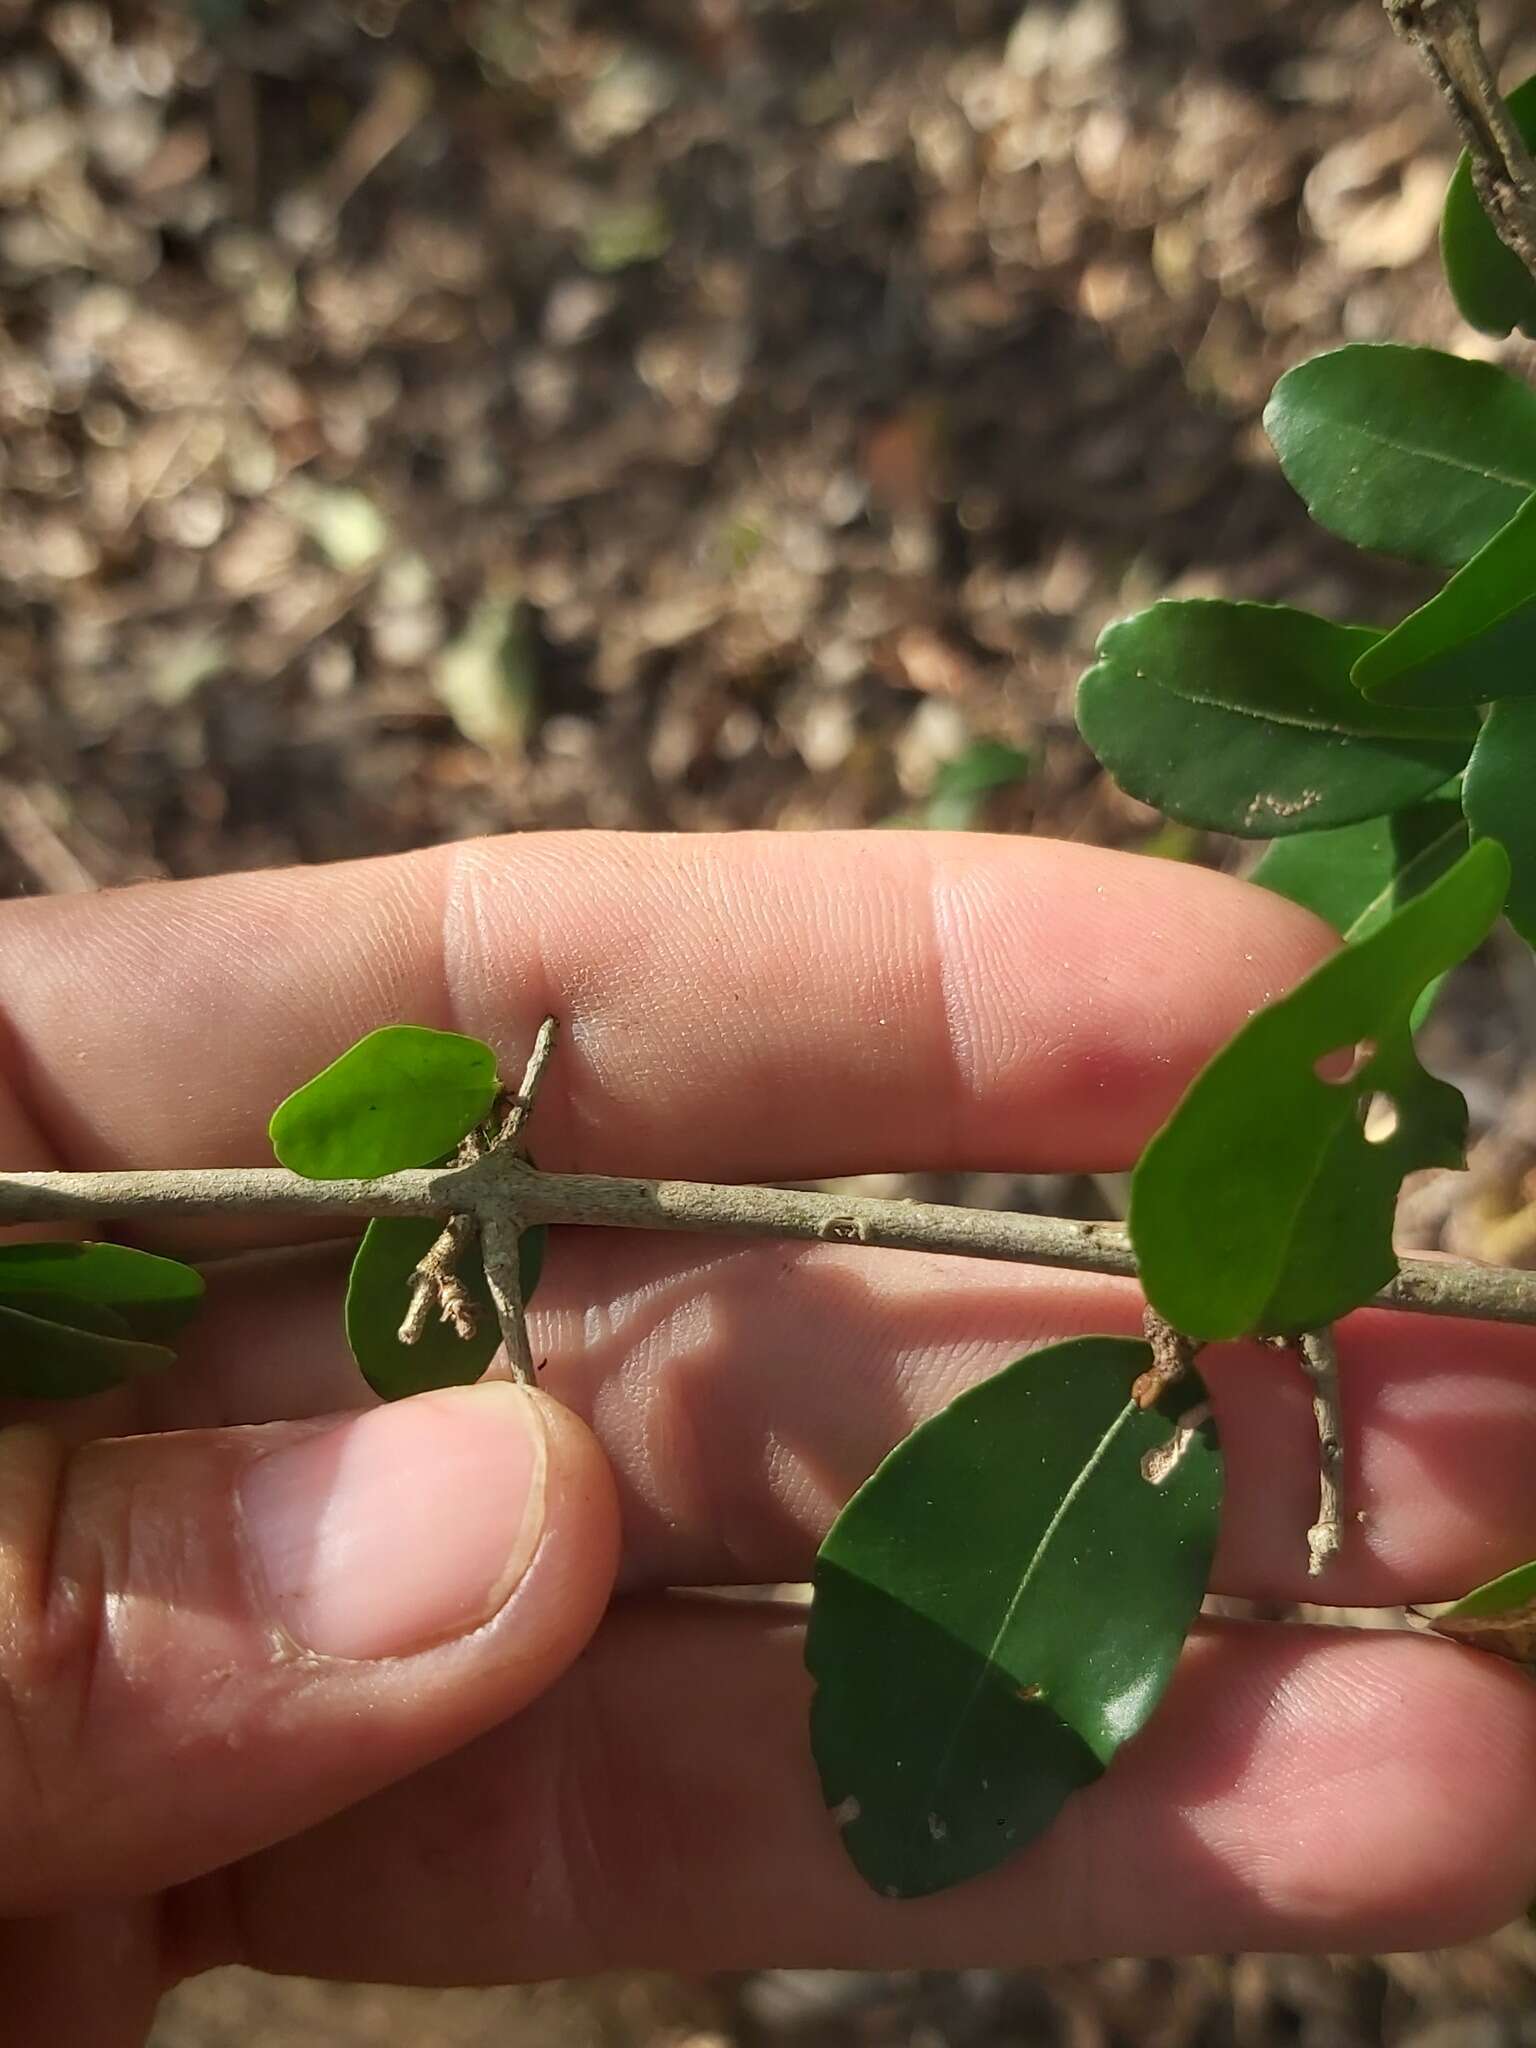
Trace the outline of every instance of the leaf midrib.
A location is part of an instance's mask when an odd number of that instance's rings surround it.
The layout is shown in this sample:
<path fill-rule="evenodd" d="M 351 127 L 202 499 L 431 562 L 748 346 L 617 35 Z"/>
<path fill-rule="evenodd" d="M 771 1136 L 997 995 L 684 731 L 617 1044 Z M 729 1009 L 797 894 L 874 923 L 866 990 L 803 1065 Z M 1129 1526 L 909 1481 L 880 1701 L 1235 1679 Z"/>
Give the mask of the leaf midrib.
<path fill-rule="evenodd" d="M 1009 1635 L 1034 1578 L 1068 1514 L 1114 1444 L 1121 1431 L 1139 1411 L 1129 1400 L 1102 1436 L 1090 1457 L 1086 1460 L 1054 1511 L 1034 1550 L 988 1648 L 984 1667 L 957 1713 L 952 1731 L 932 1774 L 930 1799 L 934 1798 L 987 1681 L 987 1674 L 998 1667 L 999 1651 Z"/>
<path fill-rule="evenodd" d="M 1267 709 L 1260 709 L 1194 693 L 1163 682 L 1146 670 L 1135 670 L 1138 679 L 1174 698 L 1188 703 L 1222 710 L 1261 723 L 1293 728 L 1314 734 L 1369 742 L 1448 745 L 1455 744 L 1460 735 L 1428 732 L 1414 733 L 1356 730 Z M 1368 700 L 1362 699 L 1363 708 L 1372 708 Z"/>
<path fill-rule="evenodd" d="M 1357 439 L 1407 457 L 1413 458 L 1492 483 L 1503 485 L 1527 495 L 1536 490 L 1536 478 L 1523 478 L 1467 461 L 1459 461 L 1452 455 L 1396 439 L 1390 434 L 1361 425 L 1339 427 L 1327 422 L 1344 437 Z M 1320 422 L 1315 431 L 1322 432 L 1325 423 Z"/>

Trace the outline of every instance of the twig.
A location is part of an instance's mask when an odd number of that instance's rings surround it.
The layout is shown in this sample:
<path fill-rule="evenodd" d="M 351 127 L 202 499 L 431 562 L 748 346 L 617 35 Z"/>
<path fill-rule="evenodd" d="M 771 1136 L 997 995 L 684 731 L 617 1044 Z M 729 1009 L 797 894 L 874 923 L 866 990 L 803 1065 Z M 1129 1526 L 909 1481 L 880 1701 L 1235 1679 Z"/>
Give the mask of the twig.
<path fill-rule="evenodd" d="M 478 1228 L 474 1215 L 455 1213 L 415 1268 L 411 1282 L 408 1308 L 398 1333 L 401 1344 L 414 1346 L 424 1333 L 434 1308 L 461 1340 L 473 1339 L 477 1325 L 475 1306 L 459 1272 L 459 1262 L 474 1241 Z"/>
<path fill-rule="evenodd" d="M 537 1223 L 741 1236 L 745 1238 L 845 1242 L 1135 1278 L 1138 1268 L 1126 1232 L 1116 1224 L 759 1186 L 647 1180 L 545 1172 L 508 1153 L 495 1153 L 469 1166 L 417 1169 L 371 1180 L 315 1181 L 275 1168 L 0 1173 L 0 1226 L 101 1219 L 138 1223 L 178 1216 L 333 1216 L 361 1221 L 380 1215 L 512 1217 L 520 1228 Z M 1536 1326 L 1536 1272 L 1406 1256 L 1397 1277 L 1371 1299 L 1377 1309 Z"/>
<path fill-rule="evenodd" d="M 1131 1390 L 1131 1398 L 1139 1408 L 1146 1409 L 1155 1405 L 1167 1389 L 1181 1380 L 1192 1367 L 1201 1345 L 1175 1328 L 1149 1306 L 1143 1314 L 1144 1333 L 1153 1353 L 1153 1364 L 1136 1378 Z"/>
<path fill-rule="evenodd" d="M 506 1111 L 497 1142 L 501 1146 L 516 1146 L 537 1100 L 538 1094 L 558 1040 L 558 1021 L 548 1016 L 540 1027 L 521 1082 Z"/>
<path fill-rule="evenodd" d="M 1481 41 L 1477 0 L 1383 0 L 1393 28 L 1422 58 L 1449 106 L 1467 150 L 1473 184 L 1482 205 L 1498 235 L 1536 279 L 1536 163 L 1502 98 Z"/>
<path fill-rule="evenodd" d="M 525 1385 L 536 1385 L 536 1373 L 528 1330 L 521 1275 L 521 1237 L 525 1220 L 504 1208 L 482 1215 L 480 1229 L 487 1280 L 502 1329 L 507 1364 L 513 1376 Z M 494 1146 L 487 1157 L 498 1161 L 515 1159 L 524 1127 L 532 1113 L 557 1042 L 559 1028 L 554 1017 L 547 1017 L 540 1027 L 521 1082 L 504 1115 Z"/>
<path fill-rule="evenodd" d="M 487 1216 L 482 1225 L 482 1245 L 487 1279 L 502 1330 L 507 1364 L 513 1377 L 525 1385 L 536 1385 L 536 1373 L 528 1330 L 520 1271 L 519 1228 L 508 1216 Z"/>
<path fill-rule="evenodd" d="M 1310 1384 L 1320 1452 L 1319 1515 L 1307 1535 L 1310 1575 L 1319 1576 L 1341 1547 L 1343 1535 L 1343 1488 L 1344 1440 L 1340 1399 L 1338 1354 L 1331 1330 L 1326 1328 L 1300 1335 L 1296 1347 Z"/>

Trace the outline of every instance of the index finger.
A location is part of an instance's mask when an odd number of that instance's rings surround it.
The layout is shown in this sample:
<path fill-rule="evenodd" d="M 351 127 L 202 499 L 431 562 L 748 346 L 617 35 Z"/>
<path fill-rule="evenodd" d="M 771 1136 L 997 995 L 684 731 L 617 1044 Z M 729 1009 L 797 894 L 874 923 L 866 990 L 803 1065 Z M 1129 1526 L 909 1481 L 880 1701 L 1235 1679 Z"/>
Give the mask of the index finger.
<path fill-rule="evenodd" d="M 567 1031 L 539 1111 L 539 1161 L 557 1169 L 738 1178 L 796 1178 L 881 1169 L 1113 1170 L 1128 1163 L 1203 1059 L 1251 1012 L 1314 965 L 1330 938 L 1308 912 L 1214 873 L 1072 845 L 995 837 L 885 833 L 652 837 L 582 833 L 473 842 L 335 868 L 256 873 L 0 907 L 0 1062 L 12 1099 L 0 1126 L 7 1164 L 96 1168 L 262 1163 L 274 1103 L 368 1030 L 398 1020 L 458 1029 L 489 1039 L 515 1071 L 543 1014 L 558 1015 Z"/>

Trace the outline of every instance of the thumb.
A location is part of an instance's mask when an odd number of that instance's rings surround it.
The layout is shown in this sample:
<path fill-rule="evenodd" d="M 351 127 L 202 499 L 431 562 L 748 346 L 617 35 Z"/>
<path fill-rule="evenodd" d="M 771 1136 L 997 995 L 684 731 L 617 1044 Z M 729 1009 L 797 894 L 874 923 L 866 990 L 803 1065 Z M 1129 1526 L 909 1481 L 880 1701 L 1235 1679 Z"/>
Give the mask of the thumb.
<path fill-rule="evenodd" d="M 594 1630 L 611 1591 L 619 1545 L 613 1480 L 593 1437 L 554 1400 L 506 1383 L 486 1382 L 320 1422 L 94 1442 L 70 1453 L 49 1432 L 28 1426 L 0 1433 L 0 1914 L 26 1914 L 162 1888 L 298 1831 L 512 1715 L 560 1676 Z"/>

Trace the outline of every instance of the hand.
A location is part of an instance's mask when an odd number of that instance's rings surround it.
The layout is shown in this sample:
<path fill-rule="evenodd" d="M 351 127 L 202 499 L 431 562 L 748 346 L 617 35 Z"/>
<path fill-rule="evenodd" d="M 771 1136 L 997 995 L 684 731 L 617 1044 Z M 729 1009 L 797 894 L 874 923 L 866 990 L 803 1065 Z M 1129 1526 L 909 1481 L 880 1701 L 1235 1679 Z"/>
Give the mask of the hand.
<path fill-rule="evenodd" d="M 1494 1661 L 1424 1637 L 1230 1623 L 1202 1629 L 1151 1729 L 1011 1868 L 942 1899 L 892 1905 L 861 1887 L 822 1812 L 808 1750 L 798 1617 L 663 1590 L 802 1578 L 835 1507 L 916 1419 L 1031 1342 L 1138 1323 L 1135 1290 L 1106 1281 L 862 1250 L 566 1232 L 554 1246 L 534 1319 L 547 1394 L 483 1386 L 367 1412 L 339 1332 L 346 1251 L 189 1224 L 155 1243 L 213 1264 L 209 1307 L 173 1374 L 0 1435 L 0 1952 L 10 2040 L 109 2048 L 143 2039 L 159 1991 L 178 1975 L 232 1959 L 275 1971 L 443 1983 L 549 1976 L 623 1965 L 1030 1963 L 1106 1952 L 1408 1946 L 1459 1939 L 1518 1910 L 1536 1884 L 1536 1693 Z M 888 1169 L 1125 1169 L 1206 1054 L 1325 951 L 1328 936 L 1302 911 L 1212 874 L 1052 843 L 878 834 L 710 840 L 535 836 L 329 870 L 266 874 L 0 907 L 0 1157 L 9 1167 L 260 1163 L 271 1105 L 367 1028 L 405 1019 L 486 1035 L 515 1063 L 547 1010 L 567 1025 L 538 1113 L 536 1153 L 550 1167 L 751 1181 Z M 1327 1588 L 1340 1604 L 1443 1599 L 1536 1553 L 1536 1342 L 1529 1333 L 1362 1314 L 1342 1334 L 1355 1499 L 1368 1508 Z M 1231 1474 L 1218 1585 L 1238 1595 L 1301 1599 L 1316 1460 L 1307 1398 L 1285 1360 L 1236 1348 L 1208 1355 Z"/>

